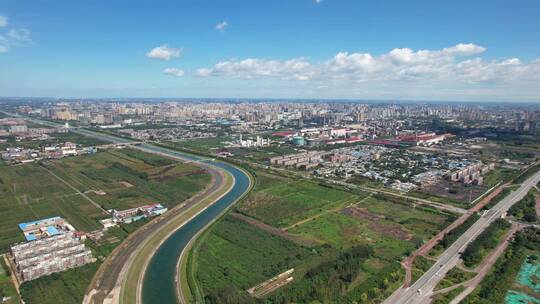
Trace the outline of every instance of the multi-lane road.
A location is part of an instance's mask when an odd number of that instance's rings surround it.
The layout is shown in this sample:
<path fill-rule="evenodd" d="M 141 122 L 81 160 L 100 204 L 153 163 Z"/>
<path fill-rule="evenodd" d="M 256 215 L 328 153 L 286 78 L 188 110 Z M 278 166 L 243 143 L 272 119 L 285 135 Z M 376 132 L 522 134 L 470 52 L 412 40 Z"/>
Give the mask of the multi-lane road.
<path fill-rule="evenodd" d="M 459 238 L 442 254 L 428 271 L 413 284 L 409 287 L 403 287 L 397 290 L 388 298 L 382 303 L 387 304 L 410 304 L 429 303 L 434 288 L 444 277 L 447 272 L 457 265 L 460 260 L 460 254 L 472 240 L 473 240 L 494 221 L 499 218 L 514 204 L 523 198 L 528 192 L 533 187 L 540 181 L 540 171 L 526 180 L 517 190 L 513 191 L 488 211 Z"/>

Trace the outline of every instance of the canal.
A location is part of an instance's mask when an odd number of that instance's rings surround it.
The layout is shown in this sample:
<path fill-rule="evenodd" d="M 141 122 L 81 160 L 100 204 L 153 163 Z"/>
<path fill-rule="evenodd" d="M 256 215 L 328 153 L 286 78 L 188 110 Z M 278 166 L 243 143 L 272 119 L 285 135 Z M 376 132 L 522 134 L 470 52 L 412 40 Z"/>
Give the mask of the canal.
<path fill-rule="evenodd" d="M 221 162 L 213 162 L 209 160 L 203 160 L 195 156 L 179 152 L 171 152 L 171 150 L 166 150 L 167 154 L 172 154 L 195 161 L 199 160 L 211 165 L 218 167 L 230 173 L 235 179 L 235 183 L 232 189 L 216 202 L 200 213 L 194 218 L 172 234 L 159 248 L 155 253 L 148 266 L 143 280 L 142 293 L 142 301 L 144 304 L 163 303 L 178 303 L 176 292 L 176 284 L 175 279 L 177 270 L 176 266 L 181 253 L 193 236 L 219 215 L 239 198 L 249 189 L 250 183 L 249 177 L 241 170 L 229 164 Z M 153 146 L 144 146 L 159 153 L 161 148 Z"/>

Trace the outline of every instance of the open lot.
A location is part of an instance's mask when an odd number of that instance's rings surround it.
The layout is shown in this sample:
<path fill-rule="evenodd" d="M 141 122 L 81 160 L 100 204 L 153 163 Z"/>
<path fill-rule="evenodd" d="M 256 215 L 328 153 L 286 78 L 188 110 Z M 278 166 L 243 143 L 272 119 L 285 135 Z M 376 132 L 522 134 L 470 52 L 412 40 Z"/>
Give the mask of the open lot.
<path fill-rule="evenodd" d="M 77 228 L 86 231 L 94 230 L 100 227 L 95 219 L 106 215 L 103 212 L 67 186 L 52 176 L 36 163 L 21 165 L 0 167 L 0 228 L 2 232 L 0 236 L 0 250 L 5 251 L 9 244 L 25 240 L 19 229 L 18 223 L 54 216 L 61 216 L 65 218 Z"/>
<path fill-rule="evenodd" d="M 181 164 L 165 158 L 129 149 L 110 150 L 88 157 L 71 158 L 60 162 L 52 162 L 47 165 L 53 172 L 83 192 L 105 209 L 125 209 L 156 202 L 168 207 L 171 207 L 183 201 L 203 188 L 210 178 L 208 174 L 196 167 L 188 164 Z"/>
<path fill-rule="evenodd" d="M 326 210 L 340 207 L 360 200 L 364 197 L 305 181 L 293 180 L 288 180 L 264 181 L 259 181 L 262 186 L 259 191 L 255 191 L 238 207 L 241 212 L 258 219 L 264 222 L 280 228 L 287 228 L 309 218 L 317 215 Z M 267 179 L 271 179 L 267 175 Z"/>
<path fill-rule="evenodd" d="M 10 244 L 25 240 L 17 225 L 19 223 L 52 216 L 62 216 L 78 229 L 84 231 L 90 231 L 101 228 L 98 220 L 107 216 L 98 206 L 108 209 L 114 208 L 121 209 L 139 206 L 151 202 L 157 202 L 169 207 L 181 202 L 203 188 L 210 179 L 209 175 L 190 165 L 176 163 L 167 159 L 132 150 L 123 149 L 103 151 L 96 154 L 44 162 L 43 166 L 35 163 L 13 166 L 0 166 L 0 231 L 0 250 L 5 251 Z M 83 191 L 97 206 L 75 190 Z"/>
<path fill-rule="evenodd" d="M 257 184 L 253 192 L 237 206 L 235 211 L 256 219 L 267 224 L 255 224 L 238 216 L 227 215 L 200 238 L 192 254 L 195 265 L 195 277 L 201 291 L 208 303 L 225 303 L 225 298 L 235 303 L 247 303 L 256 302 L 245 290 L 291 268 L 295 269 L 293 282 L 267 296 L 261 301 L 271 303 L 291 302 L 304 303 L 317 299 L 321 301 L 333 302 L 340 301 L 347 302 L 364 297 L 370 292 L 370 299 L 382 299 L 402 282 L 403 275 L 399 263 L 400 259 L 444 227 L 452 216 L 425 207 L 413 207 L 409 203 L 379 195 L 357 194 L 302 180 L 296 180 L 257 171 Z M 331 286 L 324 283 L 329 281 L 337 282 Z M 268 224 L 282 230 L 271 229 Z"/>

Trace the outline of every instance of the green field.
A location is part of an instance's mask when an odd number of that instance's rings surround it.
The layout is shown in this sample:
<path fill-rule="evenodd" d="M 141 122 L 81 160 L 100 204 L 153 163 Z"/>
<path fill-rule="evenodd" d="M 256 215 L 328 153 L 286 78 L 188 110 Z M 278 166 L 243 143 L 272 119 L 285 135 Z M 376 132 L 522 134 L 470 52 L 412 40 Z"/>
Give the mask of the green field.
<path fill-rule="evenodd" d="M 64 304 L 81 303 L 84 296 L 84 293 L 94 274 L 99 267 L 99 263 L 96 262 L 62 272 L 63 273 L 55 273 L 48 276 L 39 278 L 22 284 L 20 289 L 21 295 L 26 304 Z"/>
<path fill-rule="evenodd" d="M 446 225 L 452 216 L 431 209 L 411 206 L 406 202 L 384 196 L 352 193 L 303 180 L 296 180 L 257 171 L 257 184 L 253 192 L 235 207 L 235 211 L 280 229 L 269 229 L 262 224 L 251 224 L 234 216 L 228 215 L 208 230 L 200 239 L 192 252 L 198 289 L 208 303 L 253 303 L 258 301 L 268 303 L 303 303 L 315 301 L 349 303 L 354 300 L 369 298 L 375 303 L 391 293 L 401 282 L 403 274 L 398 261 L 423 242 L 431 237 Z M 245 290 L 291 268 L 295 269 L 293 282 L 260 300 L 255 300 Z"/>
<path fill-rule="evenodd" d="M 0 217 L 0 228 L 2 232 L 0 236 L 0 250 L 5 251 L 9 244 L 25 240 L 17 225 L 19 223 L 54 216 L 62 216 L 79 229 L 87 231 L 96 229 L 100 227 L 95 218 L 106 216 L 101 211 L 64 184 L 54 178 L 45 170 L 35 163 L 21 165 L 0 167 L 0 204 L 1 208 Z"/>
<path fill-rule="evenodd" d="M 261 189 L 253 193 L 240 205 L 239 210 L 244 213 L 262 221 L 280 228 L 284 228 L 318 214 L 329 209 L 347 205 L 347 204 L 359 201 L 362 197 L 306 181 L 288 180 L 284 182 L 272 182 Z"/>
<path fill-rule="evenodd" d="M 59 176 L 83 192 L 88 192 L 88 196 L 105 209 L 121 209 L 130 208 L 150 203 L 158 202 L 167 207 L 171 207 L 183 201 L 203 188 L 210 180 L 209 175 L 194 166 L 175 162 L 169 159 L 129 149 L 110 150 L 88 157 L 70 158 L 60 162 L 52 162 L 48 167 Z"/>
<path fill-rule="evenodd" d="M 229 216 L 226 216 L 211 233 L 205 236 L 204 242 L 201 246 L 198 262 L 197 280 L 204 288 L 209 302 L 218 302 L 219 298 L 228 293 L 240 297 L 247 296 L 242 290 L 249 288 L 256 282 L 261 282 L 274 275 L 290 268 L 298 268 L 305 260 L 314 259 L 318 255 L 307 249 L 285 239 L 271 234 L 263 230 Z M 206 286 L 210 289 L 206 292 Z"/>
<path fill-rule="evenodd" d="M 436 287 L 435 290 L 444 289 L 451 286 L 461 283 L 463 283 L 473 278 L 476 274 L 477 273 L 471 272 L 467 272 L 463 270 L 456 266 L 456 267 L 452 268 L 439 283 Z"/>
<path fill-rule="evenodd" d="M 210 180 L 210 176 L 192 165 L 180 164 L 164 158 L 132 150 L 109 150 L 90 155 L 47 161 L 42 164 L 34 163 L 12 166 L 0 166 L 0 230 L 0 251 L 5 251 L 10 244 L 25 240 L 18 227 L 18 223 L 54 216 L 64 217 L 78 229 L 84 231 L 90 231 L 101 228 L 98 220 L 107 216 L 104 212 L 65 183 L 83 192 L 92 200 L 105 209 L 117 208 L 121 209 L 139 206 L 147 203 L 156 202 L 171 207 L 183 201 L 203 188 Z"/>
<path fill-rule="evenodd" d="M 221 148 L 225 146 L 227 141 L 228 142 L 233 140 L 233 138 L 229 136 L 222 136 L 218 137 L 204 138 L 194 139 L 190 139 L 179 142 L 169 143 L 173 146 L 186 149 L 191 149 L 196 151 L 200 151 L 205 153 L 209 153 L 211 149 Z"/>

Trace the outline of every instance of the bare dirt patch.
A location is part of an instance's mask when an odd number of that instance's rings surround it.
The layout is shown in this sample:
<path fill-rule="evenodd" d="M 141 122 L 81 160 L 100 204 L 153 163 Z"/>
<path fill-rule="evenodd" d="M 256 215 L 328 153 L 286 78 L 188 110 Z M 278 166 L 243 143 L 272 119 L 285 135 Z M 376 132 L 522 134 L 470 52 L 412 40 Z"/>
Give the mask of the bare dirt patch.
<path fill-rule="evenodd" d="M 84 192 L 85 194 L 92 193 L 93 193 L 97 195 L 102 196 L 108 194 L 104 191 L 102 190 L 88 190 Z"/>
<path fill-rule="evenodd" d="M 125 187 L 126 188 L 130 188 L 134 186 L 130 183 L 126 181 L 120 181 L 119 183 Z"/>
<path fill-rule="evenodd" d="M 244 215 L 239 213 L 231 213 L 231 216 L 244 221 L 250 224 L 270 233 L 284 238 L 301 245 L 308 246 L 312 246 L 320 244 L 313 240 L 304 238 L 299 236 L 290 234 L 283 230 L 264 223 L 253 218 Z"/>
<path fill-rule="evenodd" d="M 463 184 L 445 180 L 442 180 L 435 184 L 423 187 L 418 191 L 430 195 L 434 195 L 447 198 L 464 203 L 468 203 L 473 201 L 480 196 L 486 192 L 488 188 L 484 186 L 472 185 L 466 186 Z"/>
<path fill-rule="evenodd" d="M 369 228 L 380 234 L 403 240 L 409 240 L 413 237 L 409 233 L 398 227 L 391 225 L 381 223 L 381 220 L 386 218 L 382 215 L 370 213 L 367 209 L 354 206 L 350 206 L 341 210 L 341 213 L 352 217 L 361 219 L 369 222 Z"/>

